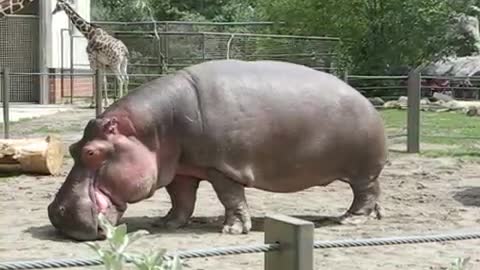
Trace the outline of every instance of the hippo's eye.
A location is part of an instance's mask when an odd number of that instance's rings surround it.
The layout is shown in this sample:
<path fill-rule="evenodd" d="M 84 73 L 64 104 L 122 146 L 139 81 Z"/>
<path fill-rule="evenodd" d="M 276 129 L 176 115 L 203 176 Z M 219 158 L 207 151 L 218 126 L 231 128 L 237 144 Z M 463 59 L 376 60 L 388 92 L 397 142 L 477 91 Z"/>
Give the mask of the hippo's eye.
<path fill-rule="evenodd" d="M 94 155 L 94 151 L 92 150 L 87 150 L 87 155 L 92 156 Z"/>

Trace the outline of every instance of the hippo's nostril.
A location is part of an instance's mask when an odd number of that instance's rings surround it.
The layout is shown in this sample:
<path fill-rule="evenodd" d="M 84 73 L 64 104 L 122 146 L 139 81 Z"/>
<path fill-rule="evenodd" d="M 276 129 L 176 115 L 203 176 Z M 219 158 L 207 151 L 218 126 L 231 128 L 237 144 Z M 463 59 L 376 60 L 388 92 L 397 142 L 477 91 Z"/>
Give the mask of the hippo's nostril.
<path fill-rule="evenodd" d="M 62 216 L 64 215 L 65 211 L 65 207 L 64 206 L 60 206 L 58 209 L 59 214 Z"/>

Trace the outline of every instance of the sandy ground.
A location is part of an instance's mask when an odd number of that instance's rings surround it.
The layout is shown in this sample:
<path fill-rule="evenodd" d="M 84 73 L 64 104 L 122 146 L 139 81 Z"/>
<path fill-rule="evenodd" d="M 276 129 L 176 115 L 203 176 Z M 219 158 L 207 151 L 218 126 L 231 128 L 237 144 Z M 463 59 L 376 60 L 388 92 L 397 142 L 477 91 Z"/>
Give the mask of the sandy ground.
<path fill-rule="evenodd" d="M 17 122 L 21 120 L 34 118 L 35 117 L 39 117 L 51 115 L 60 112 L 66 112 L 71 110 L 75 107 L 67 105 L 49 105 L 27 104 L 22 104 L 14 103 L 10 105 L 9 112 L 9 122 Z M 3 110 L 0 116 L 0 123 L 4 123 Z"/>
<path fill-rule="evenodd" d="M 285 214 L 307 219 L 315 222 L 315 240 L 322 240 L 373 237 L 402 236 L 427 233 L 479 228 L 480 206 L 480 163 L 447 158 L 428 159 L 414 155 L 392 153 L 391 164 L 385 170 L 381 178 L 383 191 L 382 202 L 386 217 L 382 220 L 373 220 L 361 225 L 335 225 L 322 222 L 322 217 L 339 215 L 345 211 L 352 200 L 351 191 L 345 184 L 335 183 L 325 188 L 314 188 L 292 194 L 277 194 L 248 189 L 247 194 L 254 223 L 253 231 L 249 234 L 236 236 L 219 234 L 223 209 L 209 184 L 202 184 L 199 191 L 194 218 L 188 227 L 174 232 L 166 232 L 150 226 L 154 219 L 166 213 L 171 205 L 165 190 L 159 190 L 153 198 L 130 206 L 123 221 L 127 222 L 130 230 L 147 229 L 152 233 L 130 247 L 134 252 L 158 248 L 167 248 L 171 250 L 262 243 L 264 235 L 262 226 L 265 213 Z M 66 174 L 58 177 L 24 175 L 0 179 L 0 261 L 64 258 L 95 257 L 94 253 L 85 245 L 67 240 L 57 235 L 48 221 L 46 208 Z M 315 269 L 359 270 L 394 269 L 446 269 L 456 257 L 471 257 L 471 269 L 480 269 L 479 239 L 455 242 L 409 245 L 315 250 Z M 66 112 L 21 123 L 11 129 L 14 137 L 37 137 L 43 135 L 32 131 L 49 129 L 62 130 L 62 135 L 67 145 L 81 137 L 84 124 L 93 116 L 93 109 Z M 252 254 L 186 260 L 187 269 L 263 269 L 263 254 Z M 71 166 L 71 158 L 65 160 L 65 174 Z"/>

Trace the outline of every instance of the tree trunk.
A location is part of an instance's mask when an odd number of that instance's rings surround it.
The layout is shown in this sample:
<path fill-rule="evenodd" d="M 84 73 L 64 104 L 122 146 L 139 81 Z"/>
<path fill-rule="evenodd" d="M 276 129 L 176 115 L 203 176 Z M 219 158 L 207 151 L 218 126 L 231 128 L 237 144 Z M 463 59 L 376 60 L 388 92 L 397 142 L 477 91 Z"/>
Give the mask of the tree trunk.
<path fill-rule="evenodd" d="M 0 172 L 15 172 L 32 173 L 56 175 L 60 173 L 62 168 L 65 150 L 62 141 L 57 137 L 47 136 L 46 138 L 10 139 L 0 139 Z"/>

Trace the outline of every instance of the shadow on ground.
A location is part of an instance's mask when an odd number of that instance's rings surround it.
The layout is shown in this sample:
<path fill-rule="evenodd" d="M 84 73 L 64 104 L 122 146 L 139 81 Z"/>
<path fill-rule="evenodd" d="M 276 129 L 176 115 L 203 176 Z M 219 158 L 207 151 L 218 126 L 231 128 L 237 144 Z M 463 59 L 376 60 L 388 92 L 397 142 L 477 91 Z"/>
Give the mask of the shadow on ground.
<path fill-rule="evenodd" d="M 219 233 L 221 232 L 223 221 L 223 216 L 209 217 L 195 217 L 191 218 L 190 223 L 184 227 L 174 230 L 169 230 L 159 227 L 153 225 L 158 219 L 158 217 L 129 217 L 121 219 L 121 223 L 127 223 L 128 232 L 131 232 L 141 230 L 146 230 L 152 234 L 188 234 L 192 233 L 196 234 Z M 44 240 L 60 242 L 76 242 L 69 239 L 57 232 L 52 225 L 48 224 L 41 226 L 33 226 L 23 231 L 31 234 L 33 238 Z M 329 226 L 340 225 L 335 220 L 336 217 L 330 216 L 311 216 L 294 215 L 290 216 L 293 217 L 314 223 L 315 228 Z M 252 217 L 252 232 L 263 232 L 265 217 Z"/>
<path fill-rule="evenodd" d="M 461 203 L 465 206 L 475 206 L 479 207 L 480 205 L 480 187 L 475 187 L 471 186 L 473 187 L 466 187 L 462 190 L 456 193 L 453 197 L 456 200 Z"/>

